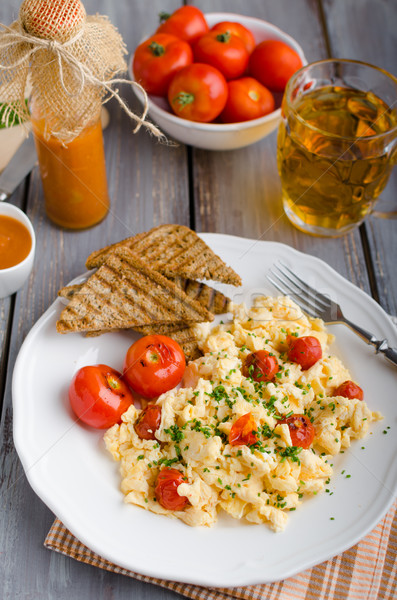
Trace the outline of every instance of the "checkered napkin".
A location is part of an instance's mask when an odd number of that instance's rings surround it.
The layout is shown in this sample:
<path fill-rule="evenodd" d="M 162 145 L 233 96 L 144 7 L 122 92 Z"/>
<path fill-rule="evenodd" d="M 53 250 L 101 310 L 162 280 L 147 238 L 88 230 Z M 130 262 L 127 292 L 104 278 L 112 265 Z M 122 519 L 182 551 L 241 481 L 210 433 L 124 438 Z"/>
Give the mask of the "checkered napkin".
<path fill-rule="evenodd" d="M 354 547 L 330 560 L 288 579 L 274 583 L 232 588 L 210 588 L 153 578 L 130 571 L 113 564 L 90 550 L 71 534 L 58 519 L 55 520 L 46 538 L 44 545 L 48 548 L 81 561 L 98 567 L 170 589 L 194 600 L 228 600 L 232 599 L 253 600 L 337 600 L 347 599 L 352 600 L 393 600 L 397 599 L 397 500 L 386 516 L 369 535 Z"/>

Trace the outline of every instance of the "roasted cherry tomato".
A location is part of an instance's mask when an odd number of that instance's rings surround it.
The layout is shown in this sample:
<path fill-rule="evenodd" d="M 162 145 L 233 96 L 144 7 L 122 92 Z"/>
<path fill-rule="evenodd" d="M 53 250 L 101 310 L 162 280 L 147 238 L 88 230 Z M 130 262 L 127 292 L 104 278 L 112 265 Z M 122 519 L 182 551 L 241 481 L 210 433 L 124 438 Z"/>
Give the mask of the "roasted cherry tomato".
<path fill-rule="evenodd" d="M 216 69 L 210 65 L 198 63 L 195 63 L 184 68 L 177 73 L 172 80 L 168 92 L 168 100 L 175 114 L 181 117 L 192 121 L 209 122 L 213 120 L 220 114 L 224 107 L 227 99 L 227 83 L 223 75 Z"/>
<path fill-rule="evenodd" d="M 271 381 L 279 370 L 279 366 L 276 357 L 265 350 L 260 350 L 249 354 L 245 359 L 242 368 L 242 374 L 246 377 L 250 377 L 258 382 L 264 382 Z"/>
<path fill-rule="evenodd" d="M 149 404 L 141 413 L 135 423 L 134 428 L 138 436 L 142 439 L 149 440 L 155 440 L 155 431 L 159 428 L 161 420 L 161 407 L 157 405 L 153 404 Z"/>
<path fill-rule="evenodd" d="M 302 61 L 298 54 L 289 46 L 283 42 L 278 40 L 266 40 L 257 45 L 250 56 L 249 65 L 249 71 L 251 75 L 272 91 L 280 92 L 284 91 L 286 85 L 291 76 L 302 66 Z"/>
<path fill-rule="evenodd" d="M 248 67 L 249 54 L 242 40 L 234 34 L 227 32 L 210 31 L 199 39 L 194 46 L 194 52 L 195 62 L 210 64 L 221 72 L 227 80 L 234 79 L 241 77 Z"/>
<path fill-rule="evenodd" d="M 257 432 L 257 426 L 255 421 L 251 413 L 249 412 L 237 419 L 232 426 L 229 435 L 229 444 L 233 446 L 240 445 L 246 445 L 250 446 L 254 444 L 258 441 Z"/>
<path fill-rule="evenodd" d="M 121 378 L 121 374 L 112 368 L 105 365 L 99 364 L 80 368 L 74 376 L 69 387 L 69 400 L 73 411 L 80 420 L 93 427 L 103 429 L 120 422 L 121 416 L 133 402 L 134 398 L 126 383 Z"/>
<path fill-rule="evenodd" d="M 225 107 L 220 116 L 221 120 L 225 123 L 240 122 L 255 119 L 263 116 L 273 111 L 275 106 L 274 98 L 271 92 L 256 80 L 250 77 L 245 77 L 228 82 L 228 97 Z"/>
<path fill-rule="evenodd" d="M 176 469 L 170 468 L 164 468 L 159 473 L 156 481 L 155 492 L 155 496 L 160 505 L 167 510 L 178 511 L 183 510 L 188 503 L 187 497 L 179 495 L 177 489 L 181 483 L 186 482 L 186 478 L 181 472 Z"/>
<path fill-rule="evenodd" d="M 211 31 L 217 31 L 220 33 L 224 33 L 228 32 L 235 35 L 240 38 L 243 42 L 249 54 L 251 54 L 254 49 L 256 44 L 254 36 L 251 31 L 241 24 L 237 22 L 224 21 L 214 25 L 211 29 Z"/>
<path fill-rule="evenodd" d="M 364 393 L 361 387 L 352 381 L 348 380 L 339 385 L 333 393 L 334 396 L 341 396 L 349 399 L 353 399 L 364 400 Z"/>
<path fill-rule="evenodd" d="M 174 74 L 183 67 L 193 62 L 193 55 L 190 45 L 186 42 L 174 36 L 164 33 L 160 33 L 152 36 L 139 45 L 135 52 L 133 60 L 133 69 L 135 80 L 150 94 L 161 96 L 166 96 L 169 84 Z"/>
<path fill-rule="evenodd" d="M 172 13 L 171 15 L 167 13 L 160 13 L 160 18 L 162 22 L 156 31 L 159 33 L 165 33 L 173 35 L 186 41 L 192 44 L 200 37 L 209 31 L 209 27 L 202 11 L 196 7 L 192 6 L 182 6 Z"/>
<path fill-rule="evenodd" d="M 305 449 L 309 448 L 312 443 L 315 436 L 315 428 L 307 416 L 299 414 L 300 415 L 292 415 L 279 421 L 280 424 L 288 424 L 292 445 L 301 447 Z"/>
<path fill-rule="evenodd" d="M 154 398 L 178 385 L 182 379 L 186 364 L 184 353 L 178 343 L 166 336 L 160 335 L 150 335 L 138 339 L 128 350 L 124 362 L 123 375 L 124 379 L 133 390 L 145 398 Z"/>
<path fill-rule="evenodd" d="M 306 370 L 313 366 L 322 356 L 322 350 L 321 345 L 317 338 L 313 336 L 302 336 L 304 337 L 292 338 L 288 353 L 288 359 L 293 362 L 300 364 L 303 370 Z"/>

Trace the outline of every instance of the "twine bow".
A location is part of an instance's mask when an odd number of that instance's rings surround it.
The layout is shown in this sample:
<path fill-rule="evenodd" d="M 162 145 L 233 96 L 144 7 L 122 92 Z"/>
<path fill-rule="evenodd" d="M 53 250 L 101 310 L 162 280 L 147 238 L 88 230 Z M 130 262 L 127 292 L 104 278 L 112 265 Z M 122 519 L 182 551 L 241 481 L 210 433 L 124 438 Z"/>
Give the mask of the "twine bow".
<path fill-rule="evenodd" d="M 70 39 L 64 42 L 37 37 L 26 32 L 19 21 L 9 26 L 0 23 L 0 77 L 2 70 L 5 74 L 3 83 L 0 78 L 0 95 L 4 88 L 11 88 L 13 80 L 19 80 L 16 87 L 25 89 L 29 70 L 36 54 L 43 49 L 53 55 L 58 67 L 59 83 L 66 96 L 70 98 L 78 98 L 83 94 L 88 84 L 96 87 L 103 103 L 115 98 L 124 111 L 137 124 L 134 130 L 135 134 L 143 125 L 151 134 L 160 139 L 165 139 L 164 135 L 156 126 L 146 119 L 149 107 L 147 94 L 143 87 L 135 81 L 113 76 L 107 79 L 98 77 L 88 65 L 84 62 L 72 51 L 75 44 L 84 37 L 84 28 Z M 143 96 L 144 105 L 143 114 L 139 116 L 132 112 L 119 94 L 119 89 L 113 89 L 114 84 L 127 84 L 139 89 Z M 75 91 L 68 89 L 64 74 L 64 65 L 68 65 L 69 69 L 78 85 Z M 19 110 L 15 105 L 21 100 L 14 97 L 11 101 L 12 107 L 17 113 L 26 112 L 26 106 L 23 98 L 23 107 Z M 10 113 L 5 110 L 2 115 L 2 121 L 7 122 Z M 107 19 L 104 17 L 95 17 L 95 19 Z M 108 96 L 104 101 L 103 98 L 107 92 Z M 20 86 L 22 78 L 24 86 Z"/>

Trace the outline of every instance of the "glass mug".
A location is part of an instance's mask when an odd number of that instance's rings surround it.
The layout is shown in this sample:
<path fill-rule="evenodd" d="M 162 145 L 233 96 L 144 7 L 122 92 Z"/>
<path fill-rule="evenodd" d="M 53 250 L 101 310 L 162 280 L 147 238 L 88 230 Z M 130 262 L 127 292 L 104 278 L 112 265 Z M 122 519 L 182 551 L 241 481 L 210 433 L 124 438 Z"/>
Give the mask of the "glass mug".
<path fill-rule="evenodd" d="M 277 161 L 282 187 L 282 197 L 285 213 L 293 225 L 309 234 L 332 237 L 343 235 L 356 227 L 370 214 L 389 218 L 397 216 L 397 212 L 383 213 L 372 212 L 379 196 L 387 182 L 397 157 L 397 79 L 382 69 L 358 61 L 330 59 L 306 65 L 294 74 L 287 84 L 282 103 L 282 119 L 278 134 Z"/>

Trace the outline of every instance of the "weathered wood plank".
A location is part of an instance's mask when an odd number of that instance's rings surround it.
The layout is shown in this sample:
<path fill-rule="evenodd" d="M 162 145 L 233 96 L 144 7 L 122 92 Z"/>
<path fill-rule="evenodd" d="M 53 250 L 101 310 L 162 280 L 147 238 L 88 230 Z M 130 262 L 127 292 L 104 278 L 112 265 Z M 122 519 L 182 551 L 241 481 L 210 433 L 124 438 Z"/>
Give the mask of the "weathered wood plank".
<path fill-rule="evenodd" d="M 184 147 L 175 148 L 159 145 L 143 131 L 136 136 L 132 134 L 133 126 L 112 101 L 108 106 L 112 120 L 105 134 L 105 144 L 110 194 L 112 199 L 111 212 L 105 221 L 93 229 L 82 232 L 62 231 L 50 224 L 44 213 L 41 185 L 37 169 L 33 173 L 28 199 L 28 213 L 34 224 L 37 237 L 37 256 L 30 282 L 16 298 L 8 366 L 3 415 L 0 431 L 0 492 L 2 509 L 0 513 L 0 595 L 5 600 L 91 598 L 146 598 L 172 599 L 175 594 L 154 586 L 92 568 L 44 549 L 43 542 L 54 516 L 31 489 L 24 474 L 12 441 L 11 377 L 18 351 L 24 338 L 34 323 L 54 299 L 59 287 L 83 271 L 86 255 L 96 248 L 162 222 L 189 223 L 189 211 L 186 151 Z M 137 1 L 86 0 L 85 5 L 88 13 L 108 14 L 113 23 L 118 26 L 131 53 L 143 35 L 155 29 L 159 10 L 171 11 L 180 5 L 179 0 L 152 0 L 150 4 Z M 17 16 L 19 0 L 6 1 L 0 5 L 0 21 L 8 23 Z M 132 108 L 141 109 L 127 85 L 121 90 Z M 9 300 L 3 304 L 1 320 L 2 332 L 6 326 Z M 130 542 L 139 544 L 139 539 Z"/>
<path fill-rule="evenodd" d="M 397 54 L 397 38 L 395 25 L 397 21 L 397 5 L 394 1 L 362 0 L 350 0 L 346 3 L 342 0 L 324 0 L 324 8 L 333 56 L 361 60 L 385 69 L 395 76 L 397 75 L 397 66 L 395 58 Z M 396 264 L 397 246 L 397 220 L 385 220 L 372 217 L 366 220 L 365 227 L 369 242 L 369 246 L 380 304 L 391 314 L 397 315 L 397 268 Z M 378 210 L 397 211 L 397 169 L 394 169 L 388 184 L 377 205 Z"/>
<path fill-rule="evenodd" d="M 223 232 L 257 239 L 283 242 L 305 252 L 322 258 L 342 274 L 367 291 L 369 286 L 359 232 L 346 236 L 340 240 L 317 238 L 303 234 L 292 226 L 284 215 L 281 203 L 281 190 L 276 164 L 276 131 L 268 137 L 250 147 L 232 152 L 207 152 L 199 150 L 194 150 L 194 184 L 196 207 L 196 230 Z M 253 0 L 243 5 L 237 0 L 217 1 L 201 0 L 195 4 L 207 12 L 223 9 L 230 12 L 242 12 L 271 22 L 293 37 L 300 43 L 309 62 L 328 57 L 318 3 L 310 0 L 267 2 Z"/>
<path fill-rule="evenodd" d="M 3 391 L 5 388 L 7 375 L 8 357 L 8 349 L 12 324 L 13 311 L 15 300 L 15 296 L 0 299 L 0 420 L 1 418 L 3 403 Z M 9 202 L 22 209 L 26 198 L 27 188 L 27 182 L 25 181 L 20 184 L 15 192 L 10 199 Z"/>

